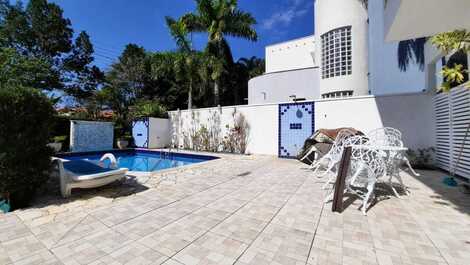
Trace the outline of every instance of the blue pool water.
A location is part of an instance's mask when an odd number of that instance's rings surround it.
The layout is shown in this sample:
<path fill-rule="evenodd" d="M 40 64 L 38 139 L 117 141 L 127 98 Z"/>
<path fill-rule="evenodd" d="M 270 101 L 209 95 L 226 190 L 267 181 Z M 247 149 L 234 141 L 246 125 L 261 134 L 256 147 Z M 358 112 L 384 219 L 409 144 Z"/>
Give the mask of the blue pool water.
<path fill-rule="evenodd" d="M 105 153 L 112 153 L 116 158 L 118 162 L 118 166 L 121 168 L 127 168 L 132 171 L 150 172 L 192 164 L 217 159 L 217 157 L 202 155 L 172 153 L 170 156 L 171 159 L 162 159 L 160 151 L 138 150 L 114 150 L 112 151 L 79 153 L 71 153 L 58 155 L 58 157 L 73 161 L 76 160 L 86 160 L 97 163 Z"/>

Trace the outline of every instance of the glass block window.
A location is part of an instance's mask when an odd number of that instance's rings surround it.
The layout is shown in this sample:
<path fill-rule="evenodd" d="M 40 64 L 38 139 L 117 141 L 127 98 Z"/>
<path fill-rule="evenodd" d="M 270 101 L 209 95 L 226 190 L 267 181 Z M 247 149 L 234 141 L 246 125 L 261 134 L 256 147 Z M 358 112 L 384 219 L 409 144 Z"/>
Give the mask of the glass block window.
<path fill-rule="evenodd" d="M 340 91 L 334 92 L 323 94 L 322 93 L 322 98 L 326 99 L 329 98 L 337 98 L 352 97 L 353 95 L 353 91 L 351 90 L 347 90 L 349 91 Z"/>
<path fill-rule="evenodd" d="M 321 60 L 322 68 L 322 79 L 352 74 L 352 51 L 351 30 L 351 26 L 331 30 L 321 36 L 322 48 L 322 56 Z"/>

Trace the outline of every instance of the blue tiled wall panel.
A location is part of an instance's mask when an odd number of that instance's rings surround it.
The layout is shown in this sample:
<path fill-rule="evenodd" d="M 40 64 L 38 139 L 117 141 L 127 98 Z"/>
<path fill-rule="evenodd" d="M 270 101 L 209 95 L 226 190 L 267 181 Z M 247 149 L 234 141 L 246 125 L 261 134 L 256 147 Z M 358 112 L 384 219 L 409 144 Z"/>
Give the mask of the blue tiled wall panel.
<path fill-rule="evenodd" d="M 299 103 L 279 104 L 279 149 L 278 151 L 279 157 L 288 158 L 295 158 L 303 145 L 306 139 L 312 135 L 315 129 L 314 122 L 314 102 L 310 102 L 306 103 Z"/>

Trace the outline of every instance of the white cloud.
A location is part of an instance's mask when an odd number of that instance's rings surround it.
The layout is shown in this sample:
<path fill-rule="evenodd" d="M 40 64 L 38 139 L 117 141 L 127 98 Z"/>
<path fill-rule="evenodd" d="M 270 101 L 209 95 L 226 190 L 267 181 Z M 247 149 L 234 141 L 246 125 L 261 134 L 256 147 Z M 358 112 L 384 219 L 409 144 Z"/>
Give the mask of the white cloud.
<path fill-rule="evenodd" d="M 279 10 L 275 12 L 269 17 L 263 20 L 261 24 L 261 28 L 269 30 L 272 29 L 276 26 L 280 25 L 285 27 L 290 25 L 295 19 L 303 16 L 307 14 L 311 8 L 313 8 L 312 4 L 310 0 L 288 0 L 288 3 L 280 8 Z"/>

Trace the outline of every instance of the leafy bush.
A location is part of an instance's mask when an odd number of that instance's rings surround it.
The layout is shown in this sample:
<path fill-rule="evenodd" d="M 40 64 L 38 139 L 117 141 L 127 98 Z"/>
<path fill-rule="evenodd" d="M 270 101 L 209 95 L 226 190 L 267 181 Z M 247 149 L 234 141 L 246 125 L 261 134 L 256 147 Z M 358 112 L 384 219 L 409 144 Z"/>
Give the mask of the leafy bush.
<path fill-rule="evenodd" d="M 431 148 L 419 149 L 416 151 L 412 150 L 408 150 L 407 152 L 407 156 L 413 168 L 418 169 L 428 169 L 430 170 L 435 169 L 434 160 L 435 154 L 435 150 L 433 147 L 429 147 Z"/>
<path fill-rule="evenodd" d="M 228 134 L 224 138 L 223 144 L 224 148 L 224 151 L 228 152 L 233 153 L 245 154 L 249 140 L 250 126 L 244 115 L 241 113 L 237 113 L 235 110 L 232 114 L 233 120 L 233 127 L 226 125 L 226 127 L 228 130 Z"/>
<path fill-rule="evenodd" d="M 131 119 L 143 118 L 144 117 L 164 118 L 168 118 L 168 116 L 166 108 L 158 102 L 150 100 L 143 100 L 136 102 L 131 108 L 130 115 Z"/>
<path fill-rule="evenodd" d="M 13 208 L 19 208 L 27 206 L 37 189 L 48 180 L 52 150 L 46 146 L 52 138 L 50 134 L 54 119 L 54 109 L 49 99 L 36 90 L 27 88 L 17 87 L 6 87 L 0 89 L 0 194 L 10 194 L 10 201 Z"/>

